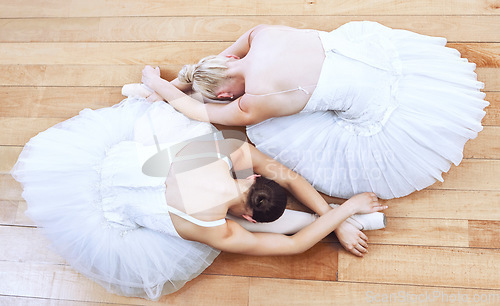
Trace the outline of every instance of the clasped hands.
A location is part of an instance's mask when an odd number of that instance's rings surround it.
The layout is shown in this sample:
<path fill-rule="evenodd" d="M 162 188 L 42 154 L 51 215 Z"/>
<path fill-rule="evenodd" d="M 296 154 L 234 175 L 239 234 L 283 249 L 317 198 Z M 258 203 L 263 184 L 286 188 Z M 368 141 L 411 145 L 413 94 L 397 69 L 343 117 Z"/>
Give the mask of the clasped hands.
<path fill-rule="evenodd" d="M 155 92 L 154 88 L 155 86 L 155 82 L 159 79 L 161 79 L 160 72 L 160 68 L 158 67 L 154 68 L 150 65 L 146 65 L 144 69 L 142 71 L 142 84 L 146 85 L 153 93 L 146 98 L 148 102 L 153 102 L 161 100 L 163 100 L 163 98 Z"/>

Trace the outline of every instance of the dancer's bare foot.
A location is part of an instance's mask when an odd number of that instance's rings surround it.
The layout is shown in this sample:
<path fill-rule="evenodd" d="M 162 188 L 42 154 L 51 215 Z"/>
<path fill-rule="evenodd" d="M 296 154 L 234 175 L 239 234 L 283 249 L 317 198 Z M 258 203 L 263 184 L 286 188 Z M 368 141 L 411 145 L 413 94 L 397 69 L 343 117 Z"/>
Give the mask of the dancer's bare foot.
<path fill-rule="evenodd" d="M 354 226 L 348 222 L 345 221 L 334 231 L 339 241 L 344 248 L 348 251 L 357 256 L 362 257 L 367 253 L 368 243 L 367 245 L 368 237 Z"/>

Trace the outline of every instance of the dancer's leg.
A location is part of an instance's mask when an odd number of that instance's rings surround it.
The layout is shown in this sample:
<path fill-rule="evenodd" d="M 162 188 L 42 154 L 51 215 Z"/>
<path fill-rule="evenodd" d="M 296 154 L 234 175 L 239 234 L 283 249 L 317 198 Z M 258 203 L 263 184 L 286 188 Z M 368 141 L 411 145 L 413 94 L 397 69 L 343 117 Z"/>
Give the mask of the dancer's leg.
<path fill-rule="evenodd" d="M 318 218 L 318 215 L 304 212 L 286 209 L 282 216 L 277 221 L 266 223 L 252 223 L 246 220 L 228 215 L 227 217 L 241 225 L 244 228 L 251 232 L 264 232 L 284 234 L 293 234 L 299 231 L 313 222 Z M 386 224 L 385 214 L 378 212 L 367 214 L 356 214 L 346 220 L 360 230 L 373 230 L 385 228 Z M 329 204 L 334 208 L 340 206 L 337 204 Z"/>
<path fill-rule="evenodd" d="M 293 234 L 299 231 L 303 228 L 315 221 L 319 217 L 315 214 L 286 209 L 282 216 L 277 220 L 272 222 L 266 223 L 252 223 L 244 219 L 239 218 L 228 215 L 227 218 L 232 220 L 236 222 L 246 229 L 251 232 L 263 232 L 285 234 Z"/>

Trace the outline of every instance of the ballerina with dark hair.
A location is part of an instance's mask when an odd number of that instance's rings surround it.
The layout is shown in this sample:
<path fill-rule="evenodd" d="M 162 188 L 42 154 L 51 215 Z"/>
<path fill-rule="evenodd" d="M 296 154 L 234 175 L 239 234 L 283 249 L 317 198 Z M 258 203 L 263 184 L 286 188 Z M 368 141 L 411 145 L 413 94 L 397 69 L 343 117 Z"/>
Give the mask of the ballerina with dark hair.
<path fill-rule="evenodd" d="M 28 206 L 27 215 L 34 220 L 51 242 L 54 249 L 78 271 L 115 293 L 127 296 L 137 296 L 156 300 L 162 295 L 176 291 L 207 268 L 221 251 L 255 255 L 279 255 L 296 254 L 307 250 L 334 230 L 347 219 L 359 221 L 362 214 L 377 213 L 385 208 L 373 193 L 365 193 L 355 196 L 334 210 L 307 181 L 275 160 L 260 152 L 247 142 L 239 139 L 226 138 L 210 124 L 189 119 L 164 102 L 149 103 L 145 99 L 129 98 L 114 106 L 96 110 L 84 109 L 79 115 L 38 134 L 26 144 L 12 172 L 13 177 L 22 184 L 24 197 Z M 286 210 L 287 191 L 319 215 Z M 366 236 L 360 232 L 351 251 L 360 256 L 366 252 Z M 253 231 L 268 231 L 273 233 L 252 233 L 241 226 L 264 226 Z"/>

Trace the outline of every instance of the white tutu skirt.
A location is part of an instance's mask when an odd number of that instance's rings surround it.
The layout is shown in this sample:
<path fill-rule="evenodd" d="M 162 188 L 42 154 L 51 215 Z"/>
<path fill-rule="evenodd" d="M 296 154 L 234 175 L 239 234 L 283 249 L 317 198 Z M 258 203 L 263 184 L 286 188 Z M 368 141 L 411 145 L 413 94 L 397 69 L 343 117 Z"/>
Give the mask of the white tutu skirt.
<path fill-rule="evenodd" d="M 481 121 L 485 114 L 484 109 L 489 103 L 484 100 L 485 94 L 480 91 L 485 85 L 478 81 L 474 71 L 476 66 L 460 56 L 457 50 L 445 47 L 446 39 L 426 36 L 403 30 L 394 30 L 374 22 L 351 22 L 329 33 L 320 33 L 326 57 L 318 84 L 309 102 L 301 113 L 287 117 L 273 118 L 247 128 L 248 136 L 258 149 L 302 175 L 318 190 L 332 196 L 347 198 L 362 192 L 374 192 L 381 198 L 387 199 L 404 196 L 427 187 L 438 180 L 443 182 L 442 173 L 449 170 L 451 164 L 459 165 L 463 157 L 463 149 L 466 142 L 475 137 L 482 128 Z"/>
<path fill-rule="evenodd" d="M 112 107 L 95 110 L 85 109 L 79 115 L 54 126 L 32 138 L 26 145 L 12 171 L 14 178 L 22 184 L 24 197 L 28 205 L 27 215 L 40 227 L 51 242 L 53 249 L 78 271 L 100 284 L 110 291 L 122 295 L 158 299 L 161 295 L 173 292 L 198 275 L 213 262 L 219 251 L 200 243 L 184 240 L 177 234 L 165 207 L 164 178 L 151 178 L 141 173 L 141 157 L 137 149 L 151 144 L 150 122 L 156 123 L 159 137 L 166 141 L 176 142 L 212 132 L 212 125 L 191 121 L 163 102 L 149 103 L 142 99 L 129 98 Z M 148 115 L 153 120 L 145 120 Z"/>

